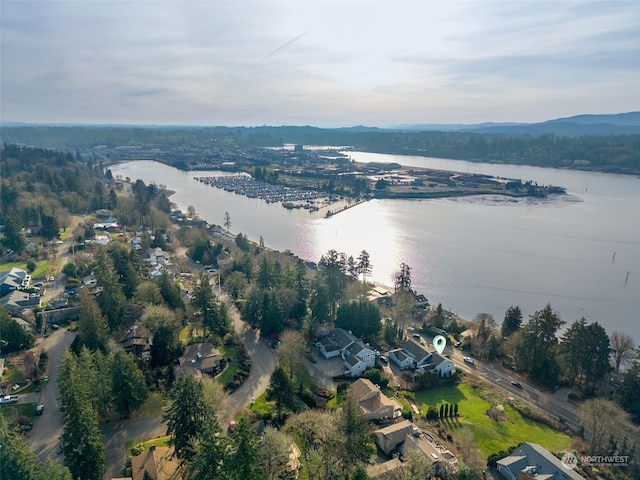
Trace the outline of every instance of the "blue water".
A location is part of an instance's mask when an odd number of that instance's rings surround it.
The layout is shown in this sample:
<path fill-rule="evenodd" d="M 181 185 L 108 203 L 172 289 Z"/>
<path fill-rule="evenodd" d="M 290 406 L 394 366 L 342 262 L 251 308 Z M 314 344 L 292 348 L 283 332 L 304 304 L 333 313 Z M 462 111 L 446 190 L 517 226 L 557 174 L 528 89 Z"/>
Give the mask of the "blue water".
<path fill-rule="evenodd" d="M 290 249 L 302 258 L 316 261 L 330 248 L 356 257 L 361 250 L 368 250 L 373 266 L 372 281 L 390 286 L 401 261 L 411 266 L 414 289 L 426 295 L 432 304 L 439 304 L 465 318 L 472 318 L 479 312 L 491 313 L 500 323 L 508 306 L 519 305 L 525 317 L 549 303 L 567 323 L 584 316 L 589 322 L 598 321 L 610 331 L 624 331 L 640 342 L 640 182 L 637 177 L 532 167 L 483 164 L 461 161 L 352 152 L 351 157 L 360 162 L 378 161 L 515 178 L 566 187 L 567 195 L 544 199 L 514 199 L 496 196 L 430 200 L 372 200 L 327 219 L 301 210 L 287 210 L 278 205 L 243 197 L 195 182 L 192 177 L 211 172 L 184 172 L 150 161 L 131 162 L 111 167 L 114 174 L 164 185 L 175 192 L 171 199 L 183 210 L 192 204 L 201 217 L 211 223 L 222 225 L 225 211 L 230 213 L 233 233 L 242 232 L 255 241 L 262 235 L 267 245 L 280 250 Z"/>

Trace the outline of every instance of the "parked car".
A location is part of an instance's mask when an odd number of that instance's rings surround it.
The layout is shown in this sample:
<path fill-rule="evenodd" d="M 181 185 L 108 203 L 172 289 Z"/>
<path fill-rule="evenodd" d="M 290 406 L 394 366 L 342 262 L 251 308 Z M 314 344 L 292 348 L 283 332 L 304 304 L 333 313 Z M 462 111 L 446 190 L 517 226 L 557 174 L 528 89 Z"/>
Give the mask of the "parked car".
<path fill-rule="evenodd" d="M 36 411 L 36 415 L 42 415 L 43 413 L 44 405 L 41 404 L 37 406 Z"/>
<path fill-rule="evenodd" d="M 475 360 L 473 358 L 466 356 L 468 357 L 464 357 L 463 360 L 465 363 L 472 364 L 472 365 L 475 364 Z"/>
<path fill-rule="evenodd" d="M 60 327 L 56 324 L 51 324 L 50 328 L 53 330 L 58 330 L 59 328 Z"/>
<path fill-rule="evenodd" d="M 457 341 L 454 345 L 454 347 L 459 348 L 461 346 L 461 342 L 459 341 Z"/>
<path fill-rule="evenodd" d="M 511 381 L 511 384 L 516 387 L 521 389 L 523 388 L 521 384 L 520 383 L 515 381 Z"/>

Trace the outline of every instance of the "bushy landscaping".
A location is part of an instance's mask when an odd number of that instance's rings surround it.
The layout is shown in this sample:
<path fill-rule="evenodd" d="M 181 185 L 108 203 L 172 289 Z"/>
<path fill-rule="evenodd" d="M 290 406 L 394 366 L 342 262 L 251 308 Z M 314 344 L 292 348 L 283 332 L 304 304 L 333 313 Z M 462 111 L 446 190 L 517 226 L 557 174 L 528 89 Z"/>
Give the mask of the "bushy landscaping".
<path fill-rule="evenodd" d="M 505 403 L 501 415 L 502 422 L 493 420 L 486 414 L 494 405 L 485 398 L 492 398 L 490 393 L 483 389 L 461 384 L 455 387 L 447 387 L 426 391 L 415 392 L 415 399 L 422 407 L 422 413 L 426 414 L 428 408 L 433 407 L 437 409 L 442 403 L 458 404 L 460 417 L 440 420 L 455 437 L 455 432 L 467 427 L 471 432 L 475 443 L 484 457 L 502 450 L 506 450 L 511 446 L 524 441 L 538 443 L 551 451 L 557 451 L 569 448 L 571 444 L 571 437 L 538 422 L 525 418 L 512 406 Z"/>

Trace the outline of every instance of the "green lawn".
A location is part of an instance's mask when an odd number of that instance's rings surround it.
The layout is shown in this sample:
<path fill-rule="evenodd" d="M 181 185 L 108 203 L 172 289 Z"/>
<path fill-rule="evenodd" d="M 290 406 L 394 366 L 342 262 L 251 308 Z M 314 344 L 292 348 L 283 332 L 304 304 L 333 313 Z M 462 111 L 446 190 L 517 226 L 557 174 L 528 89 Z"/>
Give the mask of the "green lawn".
<path fill-rule="evenodd" d="M 32 278 L 43 277 L 47 271 L 49 264 L 49 260 L 45 259 L 37 262 L 37 266 L 35 270 L 31 274 Z M 6 262 L 1 264 L 0 269 L 2 271 L 7 271 L 13 268 L 18 268 L 27 271 L 27 261 L 18 261 L 16 262 Z"/>
<path fill-rule="evenodd" d="M 423 414 L 430 405 L 438 409 L 443 402 L 459 405 L 459 412 L 463 416 L 456 419 L 448 419 L 443 421 L 448 430 L 455 436 L 456 429 L 467 428 L 472 432 L 474 439 L 484 457 L 525 441 L 539 444 L 551 451 L 559 451 L 570 447 L 571 439 L 568 435 L 559 432 L 545 425 L 523 417 L 519 412 L 509 405 L 504 404 L 504 411 L 505 421 L 496 422 L 488 417 L 485 413 L 492 407 L 491 403 L 483 398 L 490 394 L 488 391 L 462 384 L 457 387 L 453 386 L 415 393 L 415 398 L 422 406 Z"/>
<path fill-rule="evenodd" d="M 163 447 L 169 446 L 169 442 L 172 436 L 163 436 L 143 442 L 135 441 L 131 441 L 126 443 L 126 451 L 127 455 L 132 455 L 132 451 L 133 447 L 137 447 L 140 454 L 148 450 L 150 446 Z"/>

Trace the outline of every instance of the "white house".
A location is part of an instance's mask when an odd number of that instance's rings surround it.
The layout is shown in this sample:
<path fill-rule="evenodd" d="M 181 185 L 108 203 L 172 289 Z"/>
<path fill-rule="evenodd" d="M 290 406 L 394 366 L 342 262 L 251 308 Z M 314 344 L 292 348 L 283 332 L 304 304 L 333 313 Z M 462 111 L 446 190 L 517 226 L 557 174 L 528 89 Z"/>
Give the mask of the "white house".
<path fill-rule="evenodd" d="M 344 364 L 347 370 L 352 377 L 359 377 L 366 371 L 367 367 L 366 363 L 363 360 L 352 354 L 345 357 Z"/>
<path fill-rule="evenodd" d="M 347 348 L 356 341 L 356 338 L 351 334 L 340 328 L 335 328 L 317 342 L 316 345 L 325 358 L 332 358 L 341 355 L 344 351 Z"/>
<path fill-rule="evenodd" d="M 410 356 L 404 349 L 400 348 L 399 349 L 395 349 L 388 352 L 388 356 L 390 360 L 397 364 L 401 369 L 405 369 L 410 368 L 414 365 L 415 361 L 412 356 Z"/>
<path fill-rule="evenodd" d="M 359 340 L 356 340 L 347 347 L 345 348 L 344 353 L 345 357 L 350 355 L 354 355 L 366 364 L 367 368 L 371 368 L 375 367 L 376 353 L 374 349 L 373 351 L 370 347 Z"/>

